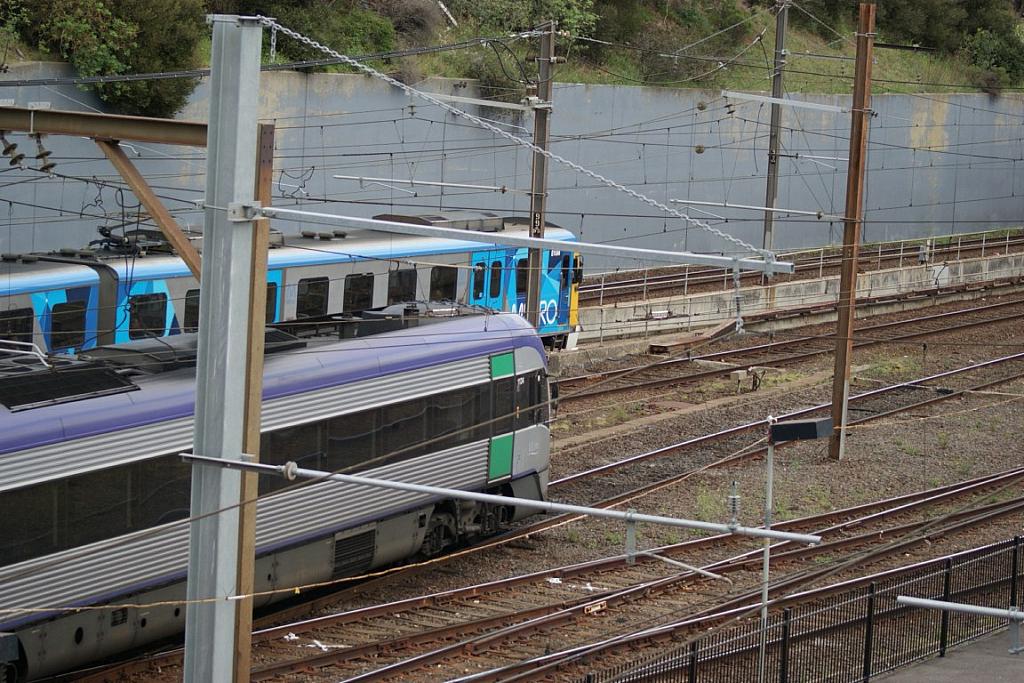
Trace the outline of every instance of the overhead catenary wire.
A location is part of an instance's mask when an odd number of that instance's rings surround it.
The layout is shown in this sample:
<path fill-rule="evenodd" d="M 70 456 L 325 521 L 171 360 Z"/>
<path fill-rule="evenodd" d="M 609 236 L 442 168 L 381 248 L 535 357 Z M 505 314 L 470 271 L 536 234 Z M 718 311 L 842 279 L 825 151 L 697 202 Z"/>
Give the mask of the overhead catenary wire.
<path fill-rule="evenodd" d="M 278 23 L 272 19 L 261 17 L 260 21 L 265 26 L 274 28 L 290 37 L 341 60 L 345 63 L 394 86 L 411 95 L 427 101 L 458 117 L 464 118 L 495 134 L 544 156 L 549 159 L 590 177 L 599 182 L 677 217 L 718 237 L 769 259 L 773 259 L 773 255 L 750 244 L 736 237 L 690 217 L 685 214 L 618 183 L 550 151 L 518 137 L 469 113 L 447 104 L 425 93 L 403 83 L 357 60 L 342 54 Z"/>

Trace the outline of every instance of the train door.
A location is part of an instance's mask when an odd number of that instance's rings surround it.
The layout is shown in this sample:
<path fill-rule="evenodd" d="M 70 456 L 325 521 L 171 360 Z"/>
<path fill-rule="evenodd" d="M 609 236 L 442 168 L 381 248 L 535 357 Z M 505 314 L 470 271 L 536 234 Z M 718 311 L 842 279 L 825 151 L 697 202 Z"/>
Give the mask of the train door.
<path fill-rule="evenodd" d="M 503 250 L 493 250 L 472 253 L 470 264 L 474 267 L 469 290 L 469 303 L 490 308 L 496 310 L 508 310 L 506 306 L 506 283 L 511 280 L 508 273 L 507 252 Z"/>
<path fill-rule="evenodd" d="M 562 251 L 542 251 L 541 263 L 542 267 L 538 332 L 542 334 L 559 334 L 567 331 L 569 309 L 568 302 L 568 263 L 569 253 Z"/>
<path fill-rule="evenodd" d="M 283 293 L 283 272 L 280 268 L 267 271 L 267 280 L 266 321 L 267 325 L 277 322 L 281 319 L 281 307 L 280 303 Z"/>

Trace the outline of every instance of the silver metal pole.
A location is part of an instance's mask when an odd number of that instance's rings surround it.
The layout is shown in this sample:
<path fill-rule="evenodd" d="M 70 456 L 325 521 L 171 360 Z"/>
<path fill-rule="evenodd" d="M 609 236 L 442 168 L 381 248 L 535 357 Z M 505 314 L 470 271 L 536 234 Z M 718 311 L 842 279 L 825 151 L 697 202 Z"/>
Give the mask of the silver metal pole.
<path fill-rule="evenodd" d="M 1008 610 L 986 607 L 975 605 L 904 596 L 897 596 L 896 600 L 897 604 L 913 607 L 963 613 L 978 616 L 985 616 L 1008 620 L 1010 624 L 1010 642 L 1009 653 L 1014 654 L 1019 654 L 1024 651 L 1022 646 L 1020 633 L 1021 625 L 1024 621 L 1024 612 L 1012 605 Z"/>
<path fill-rule="evenodd" d="M 280 466 L 182 453 L 181 456 L 185 461 L 224 468 L 256 471 L 266 474 L 276 474 L 290 479 L 301 478 L 338 481 L 344 483 L 391 489 L 457 499 L 509 506 L 523 507 L 542 511 L 575 514 L 613 519 L 628 522 L 641 522 L 747 536 L 771 538 L 812 545 L 820 543 L 821 536 L 769 530 L 758 528 L 666 517 L 545 501 L 490 494 L 353 475 L 340 474 L 297 467 L 293 461 Z"/>
<path fill-rule="evenodd" d="M 214 14 L 209 19 L 213 26 L 204 249 L 202 261 L 194 445 L 196 451 L 215 455 L 214 460 L 237 461 L 244 457 L 242 449 L 252 231 L 252 222 L 230 220 L 228 205 L 253 201 L 261 40 L 261 27 L 256 19 Z M 237 592 L 240 474 L 221 468 L 194 468 L 192 479 L 190 538 L 187 591 L 184 680 L 190 682 L 230 681 L 234 679 L 236 602 L 222 599 Z"/>
<path fill-rule="evenodd" d="M 969 604 L 943 601 L 905 596 L 897 596 L 896 602 L 902 605 L 956 612 L 980 616 L 986 616 L 1004 619 L 1012 621 L 1024 622 L 1024 612 L 1016 609 L 1005 609 L 993 608 Z"/>
<path fill-rule="evenodd" d="M 759 657 L 758 680 L 763 683 L 766 675 L 768 626 L 768 613 L 770 562 L 770 551 L 771 539 L 767 537 L 764 539 L 763 556 L 760 617 L 761 621 L 761 637 Z M 774 458 L 775 444 L 770 434 L 772 424 L 776 421 L 774 417 L 767 417 L 769 433 L 766 460 L 766 480 L 764 514 L 764 527 L 766 531 L 770 529 L 772 521 Z"/>

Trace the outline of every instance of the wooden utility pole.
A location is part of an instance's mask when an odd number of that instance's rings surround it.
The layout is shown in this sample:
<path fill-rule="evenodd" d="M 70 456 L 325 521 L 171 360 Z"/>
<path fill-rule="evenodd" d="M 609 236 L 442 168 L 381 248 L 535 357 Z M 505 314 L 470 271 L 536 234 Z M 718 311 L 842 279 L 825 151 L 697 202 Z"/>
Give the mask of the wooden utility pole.
<path fill-rule="evenodd" d="M 833 384 L 832 411 L 834 430 L 829 443 L 829 454 L 832 459 L 839 460 L 843 457 L 849 391 L 857 280 L 857 267 L 863 210 L 863 194 L 870 113 L 871 73 L 876 7 L 874 3 L 861 3 L 856 46 L 856 60 L 854 90 L 851 112 L 851 126 L 842 258 Z"/>
<path fill-rule="evenodd" d="M 261 218 L 253 222 L 249 317 L 244 418 L 243 451 L 259 461 L 261 424 L 262 389 L 267 300 L 267 271 L 270 219 Z M 242 506 L 239 518 L 239 538 L 238 595 L 251 596 L 254 590 L 255 540 L 258 487 L 258 473 L 247 471 L 242 474 L 241 489 Z M 273 162 L 275 128 L 274 124 L 260 124 L 258 129 L 255 198 L 263 206 L 270 206 L 272 202 Z M 236 656 L 235 683 L 249 683 L 251 676 L 251 642 L 253 598 L 248 596 L 239 601 L 236 617 Z"/>
<path fill-rule="evenodd" d="M 552 77 L 555 54 L 554 34 L 556 29 L 556 22 L 548 22 L 541 27 L 540 55 L 538 59 L 538 80 L 534 113 L 534 123 L 533 144 L 546 151 L 549 144 L 549 136 L 552 93 Z M 532 167 L 530 237 L 544 238 L 548 166 L 548 157 L 534 150 Z M 530 248 L 529 253 L 529 274 L 526 301 L 526 318 L 536 328 L 540 328 L 541 288 L 544 267 L 541 248 Z"/>
<path fill-rule="evenodd" d="M 773 247 L 774 209 L 778 191 L 779 155 L 781 115 L 781 103 L 773 102 L 771 106 L 771 113 L 766 194 L 763 236 L 763 249 L 771 251 Z M 784 97 L 783 74 L 786 61 L 785 40 L 788 16 L 789 0 L 776 0 L 776 28 L 772 94 L 773 98 L 780 99 Z M 766 279 L 771 276 L 765 275 Z"/>

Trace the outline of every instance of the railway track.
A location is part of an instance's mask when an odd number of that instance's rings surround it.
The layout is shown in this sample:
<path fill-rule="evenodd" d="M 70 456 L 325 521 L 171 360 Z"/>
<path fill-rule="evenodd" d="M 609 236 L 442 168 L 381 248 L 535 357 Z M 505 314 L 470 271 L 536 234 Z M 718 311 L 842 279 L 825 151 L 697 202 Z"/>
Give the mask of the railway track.
<path fill-rule="evenodd" d="M 783 367 L 834 352 L 834 339 L 816 334 L 699 355 L 667 359 L 650 364 L 571 377 L 559 380 L 560 404 L 564 404 L 627 392 L 683 385 L 727 375 L 734 371 L 760 367 Z M 1014 300 L 901 320 L 857 327 L 854 348 L 865 348 L 886 343 L 901 342 L 1024 318 L 1024 300 Z M 709 362 L 728 364 L 721 367 L 707 368 Z"/>
<path fill-rule="evenodd" d="M 637 661 L 657 655 L 669 643 L 674 649 L 708 635 L 709 629 L 756 615 L 760 608 L 760 587 L 739 594 L 710 608 L 654 625 L 647 624 L 632 632 L 619 633 L 610 637 L 597 638 L 586 644 L 520 659 L 470 675 L 452 677 L 448 680 L 461 682 L 562 680 L 581 681 L 586 668 L 579 667 L 595 660 L 604 661 L 617 657 Z M 949 538 L 969 534 L 980 525 L 1008 515 L 1019 515 L 1024 509 L 1024 498 L 1019 497 L 950 515 L 942 524 L 907 524 L 876 533 L 893 538 L 874 547 L 867 543 L 855 548 L 850 555 L 837 557 L 833 551 L 829 553 L 827 567 L 811 565 L 796 569 L 770 584 L 773 593 L 796 592 L 772 597 L 769 605 L 774 609 L 814 603 L 870 582 L 874 575 L 843 577 L 840 582 L 817 588 L 807 588 L 810 584 L 838 575 L 841 571 L 849 573 L 894 555 L 901 555 L 920 545 L 945 537 Z M 840 545 L 853 546 L 872 539 L 857 537 L 843 540 Z M 792 553 L 801 551 L 790 551 L 773 555 L 772 561 L 792 559 Z"/>
<path fill-rule="evenodd" d="M 329 678 L 352 681 L 409 680 L 419 672 L 437 680 L 456 680 L 460 673 L 535 652 L 559 641 L 562 647 L 573 647 L 607 637 L 609 628 L 648 629 L 653 621 L 708 615 L 748 602 L 759 582 L 760 549 L 731 555 L 696 571 L 667 563 L 724 551 L 735 552 L 742 545 L 730 537 L 714 537 L 659 549 L 655 555 L 639 555 L 631 565 L 624 556 L 564 568 L 287 625 L 255 634 L 257 658 L 284 656 L 284 660 L 254 667 L 253 680 L 270 680 L 285 674 L 308 673 L 330 665 Z M 943 506 L 1010 485 L 1024 477 L 1024 468 L 998 476 L 883 502 L 868 511 L 830 513 L 787 523 L 787 530 L 817 530 L 825 540 L 818 548 L 794 548 L 788 541 L 775 545 L 774 564 L 789 571 L 774 587 L 775 591 L 803 586 L 832 569 L 820 567 L 815 558 L 861 554 L 870 561 L 925 541 L 930 534 L 956 532 L 986 519 L 1024 511 L 1024 497 L 987 505 L 963 506 L 948 513 L 940 525 L 931 520 L 936 513 L 945 514 Z M 702 570 L 730 580 L 725 600 L 707 586 L 714 584 Z M 309 646 L 311 638 L 324 653 L 294 656 Z M 500 672 L 480 680 L 502 680 L 510 670 L 499 666 Z M 917 514 L 925 519 L 906 519 Z"/>
<path fill-rule="evenodd" d="M 653 294 L 664 296 L 674 292 L 698 292 L 732 287 L 732 270 L 716 268 L 683 268 L 679 269 L 659 269 L 658 273 L 635 276 L 630 273 L 615 274 L 612 278 L 593 276 L 583 283 L 579 288 L 581 305 L 598 305 L 626 300 L 643 299 Z M 1019 235 L 1005 239 L 974 239 L 931 249 L 930 258 L 933 262 L 947 256 L 959 259 L 972 254 L 999 251 L 1003 252 L 1017 250 L 1024 246 L 1024 236 Z M 795 274 L 780 278 L 781 282 L 798 279 L 802 276 L 819 277 L 837 271 L 842 261 L 841 253 L 825 254 L 820 250 L 816 255 L 800 256 L 800 252 L 781 256 L 780 260 L 795 260 Z M 862 248 L 858 261 L 861 268 L 867 270 L 911 262 L 917 263 L 918 252 L 895 246 L 879 245 L 876 249 Z M 761 275 L 756 273 L 743 273 L 740 280 L 747 284 L 760 282 Z"/>
<path fill-rule="evenodd" d="M 983 390 L 999 384 L 1024 377 L 1024 354 L 1016 354 L 908 382 L 867 392 L 851 399 L 851 404 L 859 409 L 862 416 L 851 422 L 857 424 L 890 416 L 963 395 L 969 392 Z M 357 646 L 349 644 L 342 648 L 335 648 L 327 644 L 324 638 L 314 638 L 329 651 L 316 654 L 319 659 L 305 658 L 280 664 L 270 663 L 258 658 L 253 674 L 265 678 L 281 675 L 288 670 L 296 671 L 323 666 L 316 663 L 333 654 L 366 659 L 380 659 L 384 650 L 395 651 L 401 647 L 401 659 L 407 659 L 412 647 L 425 647 L 437 641 L 441 634 L 437 629 L 450 627 L 432 623 L 431 618 L 410 617 L 405 621 L 416 633 L 410 642 L 399 641 L 403 636 L 385 637 L 378 631 L 374 644 Z M 740 433 L 763 429 L 766 421 L 756 421 L 632 457 L 570 476 L 552 483 L 552 492 L 560 496 L 569 492 L 570 484 L 646 460 L 662 457 L 700 444 L 702 453 L 709 451 L 708 445 Z M 519 621 L 526 623 L 536 619 L 542 624 L 553 614 L 566 610 L 580 610 L 605 593 L 626 590 L 621 584 L 611 584 L 587 591 L 586 598 L 568 596 L 559 601 L 531 605 L 528 615 L 521 615 Z M 607 498 L 591 505 L 610 507 L 654 489 L 682 480 L 710 466 L 724 464 L 729 459 L 719 459 L 719 461 L 698 465 L 691 471 Z M 125 672 L 145 670 L 150 667 L 173 664 L 178 655 L 172 653 L 127 664 L 85 678 L 85 680 L 114 680 Z M 509 617 L 499 614 L 489 616 L 484 615 L 453 627 L 452 633 L 471 634 L 482 628 L 491 630 L 512 628 L 506 623 Z M 565 516 L 558 516 L 529 525 L 503 537 L 483 544 L 481 548 L 530 535 L 549 527 L 569 521 Z M 344 601 L 346 595 L 372 593 L 375 582 L 384 583 L 388 579 L 377 579 L 321 600 L 319 607 Z M 375 607 L 361 612 L 362 616 L 379 618 L 395 609 L 395 605 Z M 827 403 L 789 413 L 784 419 L 796 418 L 827 409 Z M 263 643 L 274 634 L 280 635 L 282 631 L 278 628 L 257 632 L 254 638 Z M 732 459 L 756 457 L 760 451 L 754 447 L 733 455 Z M 485 591 L 479 586 L 467 590 L 476 591 L 477 595 L 468 599 L 477 601 Z M 439 598 L 413 600 L 427 606 Z M 647 588 L 635 588 L 643 582 L 627 583 L 630 588 L 642 592 Z M 458 613 L 449 601 L 441 610 Z M 521 582 L 536 581 L 539 575 L 530 575 L 534 578 L 520 577 Z M 562 576 L 548 574 L 541 579 L 556 578 L 563 580 Z M 478 641 L 471 649 L 485 645 L 490 641 Z M 412 609 L 413 604 L 407 601 L 401 609 Z M 442 659 L 452 656 L 450 652 L 436 655 Z M 387 644 L 383 650 L 379 648 L 380 644 Z M 295 647 L 284 647 L 294 652 Z M 414 660 L 424 665 L 424 660 Z M 295 643 L 291 639 L 282 642 Z M 969 376 L 975 379 L 966 382 Z"/>

